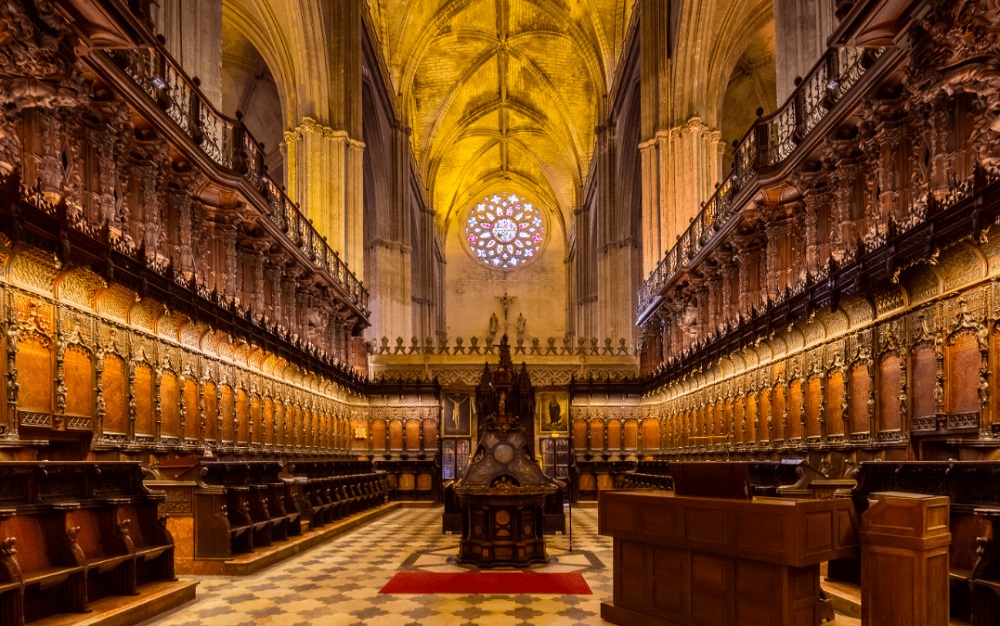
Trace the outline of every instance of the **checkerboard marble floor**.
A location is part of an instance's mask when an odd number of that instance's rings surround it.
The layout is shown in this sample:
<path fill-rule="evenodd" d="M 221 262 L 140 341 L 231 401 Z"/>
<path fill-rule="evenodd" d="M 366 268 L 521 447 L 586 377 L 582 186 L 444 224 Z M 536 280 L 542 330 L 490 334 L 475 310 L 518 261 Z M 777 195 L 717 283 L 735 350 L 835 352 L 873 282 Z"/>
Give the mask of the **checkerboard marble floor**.
<path fill-rule="evenodd" d="M 521 626 L 590 626 L 611 624 L 600 618 L 600 603 L 613 597 L 611 539 L 597 535 L 597 509 L 573 509 L 573 552 L 569 553 L 569 536 L 551 536 L 547 544 L 551 562 L 531 569 L 543 572 L 581 572 L 591 588 L 593 595 L 379 595 L 379 590 L 399 571 L 453 572 L 465 570 L 448 559 L 457 553 L 459 536 L 441 534 L 441 508 L 431 509 L 402 509 L 275 566 L 245 578 L 201 577 L 195 601 L 142 626 L 245 626 L 256 625 L 293 626 Z M 861 622 L 840 616 L 827 626 L 856 626 Z"/>
<path fill-rule="evenodd" d="M 573 552 L 569 553 L 569 536 L 550 536 L 548 551 L 554 562 L 532 568 L 544 572 L 582 572 L 594 595 L 379 595 L 380 588 L 399 571 L 462 571 L 461 567 L 449 562 L 449 557 L 457 553 L 459 536 L 441 534 L 441 508 L 433 509 L 403 509 L 255 575 L 241 578 L 201 577 L 196 600 L 143 626 L 173 626 L 202 624 L 216 626 L 270 625 L 293 626 L 464 626 L 473 625 L 506 626 L 530 625 L 547 626 L 585 626 L 609 624 L 599 617 L 601 602 L 612 597 L 611 540 L 597 535 L 597 509 L 575 509 L 573 513 Z"/>

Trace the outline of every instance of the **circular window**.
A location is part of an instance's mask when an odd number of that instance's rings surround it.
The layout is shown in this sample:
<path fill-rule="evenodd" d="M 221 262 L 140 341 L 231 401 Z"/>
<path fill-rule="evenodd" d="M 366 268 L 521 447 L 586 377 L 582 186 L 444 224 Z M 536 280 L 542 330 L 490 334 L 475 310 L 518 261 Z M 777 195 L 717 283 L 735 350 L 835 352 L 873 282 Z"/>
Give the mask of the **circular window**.
<path fill-rule="evenodd" d="M 480 262 L 495 269 L 512 269 L 522 266 L 536 256 L 545 240 L 545 221 L 541 212 L 530 203 L 511 192 L 488 197 L 471 209 L 465 223 L 465 239 L 471 253 Z"/>

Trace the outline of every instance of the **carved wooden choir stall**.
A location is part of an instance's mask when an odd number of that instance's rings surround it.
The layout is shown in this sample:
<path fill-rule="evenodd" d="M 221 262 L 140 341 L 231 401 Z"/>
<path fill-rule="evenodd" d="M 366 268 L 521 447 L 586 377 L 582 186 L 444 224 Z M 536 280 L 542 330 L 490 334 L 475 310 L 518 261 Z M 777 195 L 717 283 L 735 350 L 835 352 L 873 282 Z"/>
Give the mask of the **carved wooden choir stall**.
<path fill-rule="evenodd" d="M 140 587 L 174 579 L 174 542 L 157 510 L 164 497 L 150 492 L 142 483 L 143 472 L 139 463 L 119 462 L 0 462 L 0 624 L 12 626 L 60 613 L 88 613 L 91 602 L 109 596 L 127 596 L 137 594 Z M 193 599 L 196 583 L 187 582 L 179 602 Z"/>
<path fill-rule="evenodd" d="M 279 461 L 202 459 L 191 454 L 161 461 L 156 470 L 158 479 L 147 481 L 148 486 L 166 492 L 169 514 L 166 522 L 178 539 L 178 570 L 187 573 L 247 573 L 255 568 L 252 561 L 245 560 L 224 565 L 212 565 L 210 561 L 225 561 L 266 548 L 303 540 L 303 536 L 338 521 L 387 503 L 389 488 L 386 473 L 373 471 L 370 462 L 345 460 L 300 460 L 284 463 Z M 270 564 L 274 559 L 260 559 L 260 567 Z"/>

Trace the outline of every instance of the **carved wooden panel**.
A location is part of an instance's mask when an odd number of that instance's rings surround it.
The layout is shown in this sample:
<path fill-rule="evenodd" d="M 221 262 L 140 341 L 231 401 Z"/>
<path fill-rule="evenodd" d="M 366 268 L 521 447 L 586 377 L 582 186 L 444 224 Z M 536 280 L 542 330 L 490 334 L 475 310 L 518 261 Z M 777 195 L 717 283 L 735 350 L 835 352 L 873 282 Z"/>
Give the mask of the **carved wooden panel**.
<path fill-rule="evenodd" d="M 759 417 L 759 406 L 756 394 L 751 394 L 747 397 L 746 404 L 746 421 L 747 441 L 758 441 L 762 439 L 766 439 L 766 436 L 760 438 L 760 432 L 759 428 L 764 428 L 758 423 Z"/>
<path fill-rule="evenodd" d="M 599 449 L 603 448 L 605 423 L 601 420 L 591 420 L 590 425 L 591 447 L 595 449 Z"/>
<path fill-rule="evenodd" d="M 382 420 L 376 420 L 372 422 L 371 429 L 371 436 L 374 448 L 377 451 L 386 449 L 386 423 Z"/>
<path fill-rule="evenodd" d="M 768 426 L 769 419 L 773 419 L 771 397 L 766 389 L 760 393 L 759 406 L 759 419 L 758 440 L 764 441 L 770 439 L 770 432 Z M 777 427 L 775 429 L 777 434 Z"/>
<path fill-rule="evenodd" d="M 573 445 L 576 450 L 585 450 L 587 446 L 586 441 L 587 423 L 583 420 L 575 420 L 573 423 Z"/>
<path fill-rule="evenodd" d="M 262 418 L 264 421 L 264 441 L 265 445 L 270 446 L 274 445 L 275 441 L 274 423 L 275 405 L 273 400 L 269 397 L 265 397 L 262 404 Z"/>
<path fill-rule="evenodd" d="M 659 448 L 659 425 L 656 419 L 647 419 L 642 422 L 642 429 L 643 449 L 649 450 L 652 449 L 654 450 Z"/>
<path fill-rule="evenodd" d="M 750 429 L 747 425 L 745 412 L 743 410 L 743 397 L 741 396 L 737 398 L 733 404 L 733 413 L 736 417 L 736 443 L 743 443 L 748 440 L 748 437 Z"/>
<path fill-rule="evenodd" d="M 973 331 L 966 331 L 953 336 L 946 350 L 946 395 L 948 402 L 947 413 L 972 413 L 980 411 L 978 391 L 982 361 L 977 338 Z"/>
<path fill-rule="evenodd" d="M 259 395 L 253 395 L 250 400 L 250 407 L 249 414 L 253 432 L 249 433 L 248 436 L 250 442 L 260 444 L 262 439 L 260 434 L 262 431 L 261 427 L 263 418 L 262 411 L 262 404 Z"/>
<path fill-rule="evenodd" d="M 289 417 L 288 411 L 286 405 L 278 401 L 274 402 L 274 416 L 276 424 L 276 428 L 274 436 L 275 445 L 282 446 L 286 445 L 288 437 L 286 433 L 290 430 L 291 424 L 287 421 Z"/>
<path fill-rule="evenodd" d="M 202 392 L 202 400 L 204 407 L 204 414 L 205 428 L 204 439 L 213 441 L 218 439 L 217 426 L 217 421 L 219 413 L 218 400 L 215 383 L 210 380 L 204 382 Z"/>
<path fill-rule="evenodd" d="M 437 420 L 432 419 L 424 421 L 425 447 L 427 449 L 433 449 L 437 447 L 438 435 L 438 425 Z"/>
<path fill-rule="evenodd" d="M 822 433 L 821 425 L 821 421 L 823 410 L 823 380 L 818 377 L 812 377 L 808 379 L 807 387 L 806 410 L 806 437 L 820 437 Z"/>
<path fill-rule="evenodd" d="M 398 449 L 402 448 L 402 437 L 403 429 L 402 422 L 398 420 L 392 420 L 390 423 L 390 433 L 389 437 L 391 449 Z"/>
<path fill-rule="evenodd" d="M 622 425 L 620 421 L 616 420 L 610 420 L 608 423 L 608 448 L 612 450 L 622 449 Z"/>
<path fill-rule="evenodd" d="M 135 405 L 135 433 L 150 436 L 155 435 L 154 424 L 153 370 L 147 363 L 136 363 L 135 368 L 133 393 Z"/>
<path fill-rule="evenodd" d="M 241 389 L 237 391 L 235 410 L 236 414 L 237 432 L 236 441 L 245 444 L 249 442 L 249 401 L 245 390 Z"/>
<path fill-rule="evenodd" d="M 66 397 L 65 414 L 69 416 L 78 416 L 93 417 L 94 411 L 94 368 L 90 354 L 79 347 L 71 346 L 66 351 L 64 355 L 64 368 L 66 391 Z"/>
<path fill-rule="evenodd" d="M 804 436 L 802 425 L 803 387 L 801 379 L 796 379 L 789 384 L 787 402 L 787 430 L 784 436 L 788 439 L 796 439 Z"/>
<path fill-rule="evenodd" d="M 878 413 L 879 418 L 878 431 L 891 431 L 900 429 L 902 424 L 902 417 L 900 411 L 900 385 L 901 373 L 899 356 L 894 353 L 883 356 L 879 364 L 878 387 L 879 392 Z"/>
<path fill-rule="evenodd" d="M 19 341 L 16 357 L 16 366 L 18 373 L 18 380 L 20 387 L 18 398 L 18 408 L 22 411 L 38 412 L 51 414 L 53 410 L 53 368 L 51 344 L 35 338 Z"/>
<path fill-rule="evenodd" d="M 183 392 L 186 412 L 185 425 L 185 437 L 193 439 L 198 439 L 200 435 L 200 429 L 201 413 L 198 392 L 198 385 L 196 381 L 189 378 L 184 381 Z"/>
<path fill-rule="evenodd" d="M 177 376 L 172 372 L 168 371 L 163 373 L 160 384 L 161 435 L 169 437 L 180 437 L 180 390 Z"/>
<path fill-rule="evenodd" d="M 850 404 L 851 433 L 870 433 L 871 427 L 870 421 L 869 402 L 871 390 L 871 379 L 867 365 L 860 363 L 852 367 L 850 371 L 850 376 L 848 400 Z"/>
<path fill-rule="evenodd" d="M 638 447 L 638 423 L 634 420 L 625 421 L 624 428 L 624 445 L 626 449 L 634 449 Z"/>
<path fill-rule="evenodd" d="M 220 386 L 220 400 L 219 409 L 222 429 L 221 438 L 224 441 L 234 441 L 235 427 L 235 403 L 232 388 L 225 383 Z"/>
<path fill-rule="evenodd" d="M 932 416 L 936 414 L 935 389 L 937 385 L 937 366 L 936 351 L 933 345 L 923 344 L 914 349 L 911 354 L 909 398 L 911 405 L 911 414 L 915 417 Z"/>
<path fill-rule="evenodd" d="M 103 430 L 107 433 L 123 434 L 127 433 L 128 421 L 127 376 L 127 366 L 124 360 L 116 355 L 106 354 L 104 358 L 104 371 L 102 376 L 103 394 L 105 405 L 105 414 Z"/>
<path fill-rule="evenodd" d="M 771 394 L 772 401 L 771 404 L 771 415 L 774 425 L 774 437 L 777 441 L 784 439 L 789 436 L 784 431 L 783 418 L 786 414 L 786 397 L 785 399 L 786 390 L 782 387 L 775 387 Z"/>
<path fill-rule="evenodd" d="M 407 448 L 412 450 L 419 448 L 420 420 L 412 419 L 406 421 L 406 430 Z"/>
<path fill-rule="evenodd" d="M 826 414 L 825 419 L 826 430 L 828 435 L 844 435 L 844 424 L 842 416 L 842 408 L 845 401 L 845 388 L 843 374 L 838 369 L 830 373 L 827 378 Z"/>

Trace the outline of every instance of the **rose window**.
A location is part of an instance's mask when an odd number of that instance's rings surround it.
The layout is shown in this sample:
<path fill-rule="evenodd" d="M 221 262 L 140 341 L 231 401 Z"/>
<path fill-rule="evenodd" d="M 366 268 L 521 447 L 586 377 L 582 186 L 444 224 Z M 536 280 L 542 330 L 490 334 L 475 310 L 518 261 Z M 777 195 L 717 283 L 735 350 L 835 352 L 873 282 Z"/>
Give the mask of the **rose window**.
<path fill-rule="evenodd" d="M 507 194 L 496 194 L 481 201 L 470 211 L 465 224 L 465 238 L 470 251 L 477 260 L 490 267 L 498 269 L 512 269 L 522 266 L 537 255 L 545 239 L 545 221 L 542 213 L 529 202 L 513 193 Z"/>

